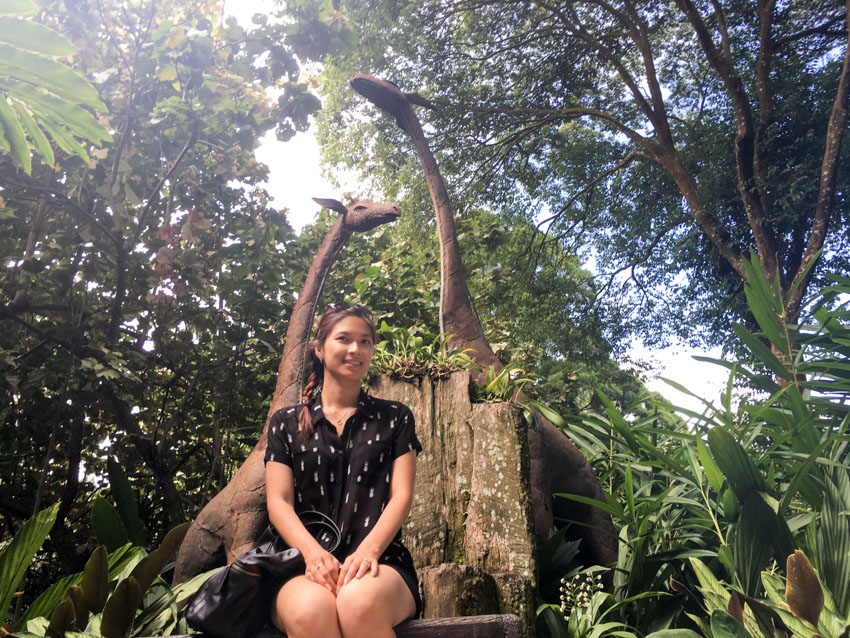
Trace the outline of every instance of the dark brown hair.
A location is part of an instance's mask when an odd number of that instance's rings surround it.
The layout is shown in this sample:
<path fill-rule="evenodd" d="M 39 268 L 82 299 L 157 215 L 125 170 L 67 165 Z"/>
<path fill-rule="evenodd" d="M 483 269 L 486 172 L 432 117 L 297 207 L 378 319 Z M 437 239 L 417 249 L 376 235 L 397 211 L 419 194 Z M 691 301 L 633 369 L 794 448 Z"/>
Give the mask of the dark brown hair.
<path fill-rule="evenodd" d="M 316 354 L 316 347 L 324 344 L 336 323 L 348 317 L 357 317 L 365 321 L 371 333 L 374 344 L 377 340 L 377 335 L 372 319 L 372 312 L 363 306 L 342 302 L 340 303 L 332 303 L 320 318 L 314 339 L 308 343 L 308 356 L 311 372 L 302 394 L 302 401 L 305 405 L 299 413 L 299 433 L 302 440 L 310 437 L 313 433 L 312 419 L 307 405 L 320 390 L 324 372 L 324 367 L 323 363 Z"/>

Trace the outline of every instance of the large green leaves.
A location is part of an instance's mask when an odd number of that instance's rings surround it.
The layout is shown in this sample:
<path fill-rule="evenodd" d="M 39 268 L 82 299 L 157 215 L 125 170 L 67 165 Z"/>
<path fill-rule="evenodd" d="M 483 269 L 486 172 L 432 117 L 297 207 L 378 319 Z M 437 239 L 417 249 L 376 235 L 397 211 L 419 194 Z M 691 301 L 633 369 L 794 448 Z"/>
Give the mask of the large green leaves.
<path fill-rule="evenodd" d="M 0 553 L 0 613 L 5 617 L 14 593 L 31 562 L 33 557 L 42 545 L 54 523 L 58 510 L 58 504 L 42 511 L 24 524 L 12 540 Z"/>
<path fill-rule="evenodd" d="M 74 137 L 96 144 L 112 139 L 108 132 L 83 106 L 97 110 L 106 110 L 95 90 L 83 76 L 53 58 L 72 55 L 76 49 L 64 36 L 36 22 L 22 18 L 21 14 L 33 13 L 35 6 L 23 0 L 1 0 L 0 5 L 0 117 L 0 144 L 27 173 L 31 173 L 32 165 L 30 150 L 31 146 L 50 166 L 54 165 L 54 154 L 47 141 L 47 135 L 65 152 L 88 159 L 87 150 Z"/>
<path fill-rule="evenodd" d="M 820 516 L 817 535 L 818 539 L 818 567 L 824 582 L 834 598 L 838 614 L 850 620 L 850 482 L 846 468 L 836 468 L 831 477 L 827 479 L 823 509 Z"/>

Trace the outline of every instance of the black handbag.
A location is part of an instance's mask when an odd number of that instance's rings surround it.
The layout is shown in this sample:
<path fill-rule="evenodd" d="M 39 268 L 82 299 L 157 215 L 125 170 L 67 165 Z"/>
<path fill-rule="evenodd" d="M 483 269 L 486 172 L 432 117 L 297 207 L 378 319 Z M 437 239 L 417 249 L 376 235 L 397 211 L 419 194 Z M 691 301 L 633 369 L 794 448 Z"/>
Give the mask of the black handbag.
<path fill-rule="evenodd" d="M 267 622 L 273 601 L 280 586 L 288 579 L 304 573 L 306 568 L 302 554 L 297 548 L 288 548 L 273 526 L 269 524 L 255 548 L 239 556 L 234 562 L 218 571 L 201 586 L 187 607 L 185 616 L 188 624 L 193 628 L 215 638 L 251 638 L 259 632 Z M 341 538 L 340 532 L 333 520 L 319 511 L 308 511 L 299 515 L 304 525 L 324 549 L 332 552 L 339 545 Z"/>

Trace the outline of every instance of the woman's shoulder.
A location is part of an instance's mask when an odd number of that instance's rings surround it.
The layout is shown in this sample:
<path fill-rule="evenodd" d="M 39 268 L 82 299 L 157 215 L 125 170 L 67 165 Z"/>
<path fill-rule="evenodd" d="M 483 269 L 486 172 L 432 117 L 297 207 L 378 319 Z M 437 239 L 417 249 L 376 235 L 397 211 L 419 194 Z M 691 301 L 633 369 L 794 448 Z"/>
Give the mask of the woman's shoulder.
<path fill-rule="evenodd" d="M 297 405 L 286 406 L 277 410 L 277 411 L 273 413 L 270 419 L 270 424 L 282 424 L 288 421 L 297 422 L 299 412 L 304 406 L 304 404 L 295 404 Z"/>

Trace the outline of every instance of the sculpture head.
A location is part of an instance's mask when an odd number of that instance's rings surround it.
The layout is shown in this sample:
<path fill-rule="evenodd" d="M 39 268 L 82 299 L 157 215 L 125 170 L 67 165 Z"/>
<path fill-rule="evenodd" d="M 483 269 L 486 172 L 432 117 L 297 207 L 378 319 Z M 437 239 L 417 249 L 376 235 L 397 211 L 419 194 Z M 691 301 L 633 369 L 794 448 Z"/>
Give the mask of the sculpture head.
<path fill-rule="evenodd" d="M 395 203 L 383 202 L 373 202 L 369 200 L 358 200 L 347 208 L 340 201 L 332 199 L 312 198 L 315 202 L 326 208 L 339 212 L 343 217 L 343 223 L 355 232 L 364 232 L 373 229 L 382 224 L 394 221 L 400 216 L 400 209 Z"/>
<path fill-rule="evenodd" d="M 368 75 L 357 73 L 352 76 L 349 81 L 353 89 L 381 109 L 397 116 L 401 108 L 407 103 L 407 99 L 400 89 L 393 83 Z"/>

